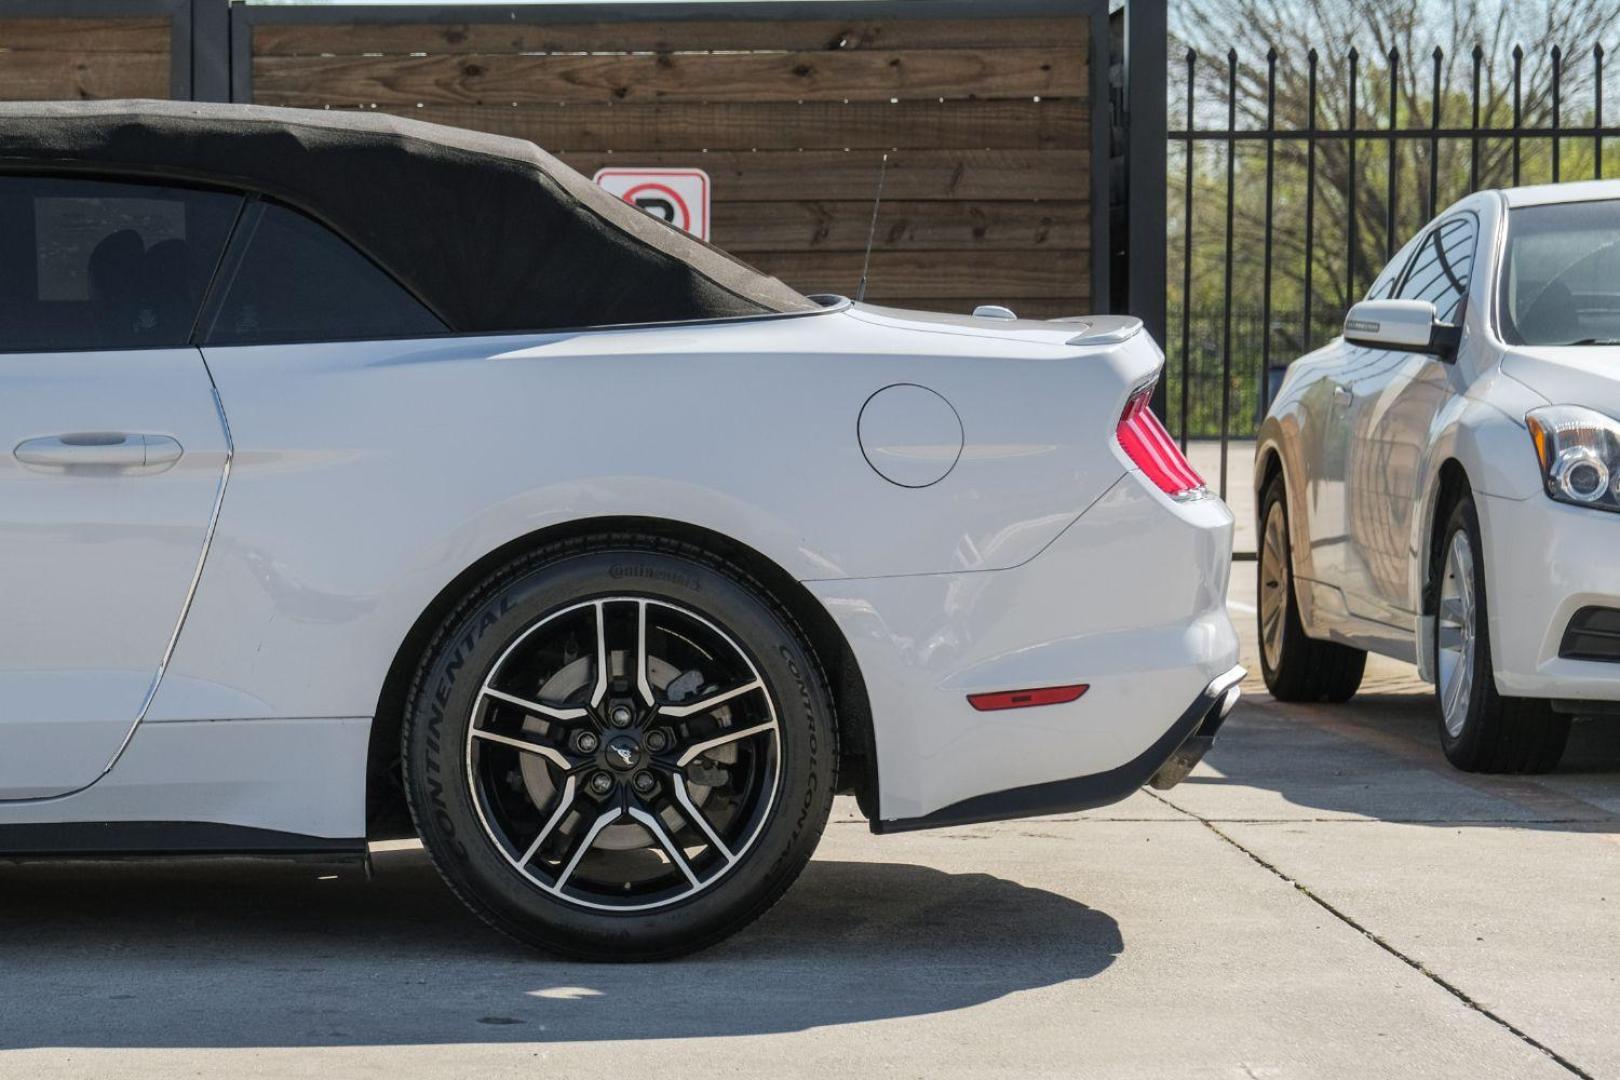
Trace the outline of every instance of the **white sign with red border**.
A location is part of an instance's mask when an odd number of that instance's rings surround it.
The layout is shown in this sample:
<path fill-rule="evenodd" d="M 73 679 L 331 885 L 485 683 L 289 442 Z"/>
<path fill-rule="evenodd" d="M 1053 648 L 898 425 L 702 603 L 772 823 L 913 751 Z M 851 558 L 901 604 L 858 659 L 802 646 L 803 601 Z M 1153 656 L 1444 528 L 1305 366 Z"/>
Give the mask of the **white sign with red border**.
<path fill-rule="evenodd" d="M 643 168 L 609 167 L 598 170 L 593 179 L 596 183 L 615 196 L 706 241 L 709 237 L 710 205 L 710 179 L 705 171 L 693 168 Z"/>

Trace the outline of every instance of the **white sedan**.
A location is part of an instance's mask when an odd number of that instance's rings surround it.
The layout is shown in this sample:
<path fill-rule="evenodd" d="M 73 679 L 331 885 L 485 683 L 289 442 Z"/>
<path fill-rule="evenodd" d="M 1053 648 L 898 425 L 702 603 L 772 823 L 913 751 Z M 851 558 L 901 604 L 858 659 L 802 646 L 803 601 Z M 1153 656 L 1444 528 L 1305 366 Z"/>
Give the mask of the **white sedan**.
<path fill-rule="evenodd" d="M 1367 650 L 1412 661 L 1437 690 L 1440 741 L 1451 763 L 1468 770 L 1542 772 L 1558 764 L 1573 717 L 1620 714 L 1620 182 L 1589 182 L 1476 193 L 1450 207 L 1403 248 L 1346 317 L 1343 337 L 1292 364 L 1260 433 L 1255 476 L 1261 532 L 1259 611 L 1264 677 L 1273 694 L 1283 700 L 1345 701 L 1359 686 Z"/>
<path fill-rule="evenodd" d="M 604 193 L 528 143 L 367 114 L 141 102 L 0 105 L 0 858 L 240 852 L 365 858 L 368 840 L 419 836 L 449 884 L 482 918 L 526 942 L 593 959 L 666 957 L 711 943 L 764 912 L 809 860 L 837 792 L 853 792 L 878 833 L 1073 810 L 1179 780 L 1198 760 L 1237 696 L 1237 638 L 1224 610 L 1232 523 L 1145 408 L 1163 357 L 1136 320 L 1111 316 L 1050 322 L 909 313 L 800 294 Z"/>

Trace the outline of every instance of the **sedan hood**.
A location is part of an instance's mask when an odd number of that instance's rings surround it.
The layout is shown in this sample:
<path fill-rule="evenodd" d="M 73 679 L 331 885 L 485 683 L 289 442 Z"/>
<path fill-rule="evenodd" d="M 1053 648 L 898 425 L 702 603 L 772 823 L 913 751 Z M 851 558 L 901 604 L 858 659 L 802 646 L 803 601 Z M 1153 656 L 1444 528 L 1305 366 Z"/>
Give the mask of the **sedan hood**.
<path fill-rule="evenodd" d="M 1503 372 L 1547 399 L 1550 403 L 1584 405 L 1620 419 L 1620 346 L 1571 347 L 1519 348 L 1505 355 L 1501 364 Z"/>

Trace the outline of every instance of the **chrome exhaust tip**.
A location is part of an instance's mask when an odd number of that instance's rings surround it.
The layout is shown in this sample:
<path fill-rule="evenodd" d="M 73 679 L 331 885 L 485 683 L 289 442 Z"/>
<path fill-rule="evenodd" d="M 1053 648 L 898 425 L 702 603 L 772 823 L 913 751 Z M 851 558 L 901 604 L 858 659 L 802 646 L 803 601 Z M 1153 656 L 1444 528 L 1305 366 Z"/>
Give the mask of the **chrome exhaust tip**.
<path fill-rule="evenodd" d="M 1223 689 L 1216 691 L 1213 701 L 1199 724 L 1193 732 L 1149 779 L 1148 785 L 1155 790 L 1169 790 L 1182 782 L 1199 763 L 1213 744 L 1217 732 L 1236 705 L 1241 695 L 1241 690 L 1237 680 L 1242 678 L 1242 671 L 1238 670 L 1234 679 Z"/>
<path fill-rule="evenodd" d="M 1202 759 L 1213 744 L 1214 737 L 1195 734 L 1189 737 L 1153 776 L 1149 781 L 1149 786 L 1156 790 L 1169 790 L 1184 780 Z"/>

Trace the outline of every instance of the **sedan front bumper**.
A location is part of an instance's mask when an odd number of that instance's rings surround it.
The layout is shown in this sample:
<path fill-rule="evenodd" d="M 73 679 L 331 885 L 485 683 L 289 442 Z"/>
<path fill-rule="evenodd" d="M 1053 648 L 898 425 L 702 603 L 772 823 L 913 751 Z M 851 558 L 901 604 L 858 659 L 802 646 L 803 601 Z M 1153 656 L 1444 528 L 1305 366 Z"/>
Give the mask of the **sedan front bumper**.
<path fill-rule="evenodd" d="M 1491 655 L 1496 687 L 1501 695 L 1598 702 L 1620 702 L 1620 663 L 1561 657 L 1560 648 L 1573 615 L 1585 607 L 1620 608 L 1620 515 L 1559 503 L 1538 495 L 1522 500 L 1483 495 L 1476 500 L 1484 541 Z"/>

